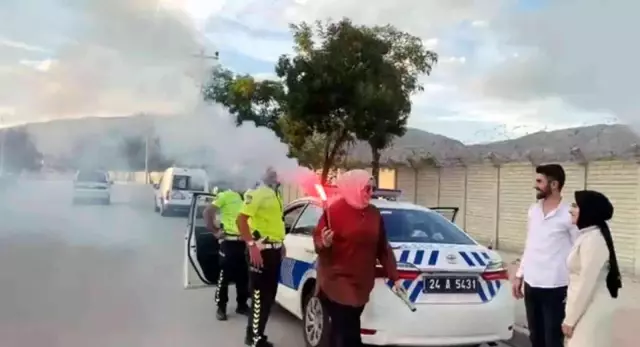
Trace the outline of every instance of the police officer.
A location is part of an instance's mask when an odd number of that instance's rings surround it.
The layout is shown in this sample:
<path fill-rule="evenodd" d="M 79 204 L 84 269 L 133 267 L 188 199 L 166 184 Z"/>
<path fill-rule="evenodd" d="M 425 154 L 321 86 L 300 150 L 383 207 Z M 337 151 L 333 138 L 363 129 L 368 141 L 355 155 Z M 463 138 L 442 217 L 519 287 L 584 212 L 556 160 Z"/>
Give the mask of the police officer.
<path fill-rule="evenodd" d="M 217 285 L 216 296 L 217 311 L 216 316 L 218 320 L 223 321 L 227 320 L 228 287 L 231 280 L 235 281 L 236 291 L 236 300 L 237 304 L 235 313 L 248 315 L 250 311 L 247 303 L 249 295 L 248 282 L 248 266 L 246 256 L 246 245 L 240 236 L 236 221 L 238 215 L 243 204 L 243 200 L 240 193 L 230 189 L 226 189 L 217 194 L 212 204 L 205 211 L 205 218 L 208 228 L 216 233 L 220 241 L 220 272 Z M 217 210 L 221 213 L 221 230 L 216 232 L 215 221 Z"/>
<path fill-rule="evenodd" d="M 246 193 L 244 204 L 237 219 L 238 228 L 242 237 L 247 243 L 250 265 L 250 280 L 252 292 L 252 305 L 246 333 L 245 344 L 254 347 L 269 347 L 273 346 L 264 334 L 265 329 L 277 291 L 280 268 L 284 252 L 283 243 L 285 232 L 283 217 L 283 202 L 279 187 L 278 177 L 275 171 L 269 167 L 264 174 L 262 184 Z"/>

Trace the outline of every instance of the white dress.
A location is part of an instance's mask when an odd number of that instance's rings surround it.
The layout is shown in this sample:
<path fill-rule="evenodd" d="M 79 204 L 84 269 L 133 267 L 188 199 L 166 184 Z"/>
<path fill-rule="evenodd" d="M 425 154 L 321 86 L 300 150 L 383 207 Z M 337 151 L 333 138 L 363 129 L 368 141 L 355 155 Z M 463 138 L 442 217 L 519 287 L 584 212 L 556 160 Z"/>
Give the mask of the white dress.
<path fill-rule="evenodd" d="M 568 257 L 567 262 L 570 275 L 566 303 L 566 315 L 564 323 L 575 328 L 572 338 L 566 339 L 565 347 L 612 347 L 612 321 L 615 308 L 615 300 L 611 296 L 606 286 L 606 278 L 608 271 L 609 252 L 605 241 L 598 227 L 589 227 L 582 230 L 573 247 Z"/>

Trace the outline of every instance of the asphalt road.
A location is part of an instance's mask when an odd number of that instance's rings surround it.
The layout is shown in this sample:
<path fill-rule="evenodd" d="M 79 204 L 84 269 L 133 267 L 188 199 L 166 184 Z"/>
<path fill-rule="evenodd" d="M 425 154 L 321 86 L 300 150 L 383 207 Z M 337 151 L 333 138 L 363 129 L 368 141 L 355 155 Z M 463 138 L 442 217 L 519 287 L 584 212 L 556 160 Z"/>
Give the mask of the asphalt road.
<path fill-rule="evenodd" d="M 0 193 L 0 346 L 5 347 L 211 347 L 215 346 L 242 347 L 246 321 L 244 317 L 231 316 L 227 323 L 216 322 L 214 315 L 214 292 L 210 289 L 182 290 L 182 265 L 185 218 L 163 218 L 153 212 L 151 190 L 146 186 L 114 185 L 112 206 L 71 206 L 71 184 L 67 182 L 22 182 Z M 268 326 L 269 338 L 279 347 L 304 347 L 299 321 L 277 308 Z"/>

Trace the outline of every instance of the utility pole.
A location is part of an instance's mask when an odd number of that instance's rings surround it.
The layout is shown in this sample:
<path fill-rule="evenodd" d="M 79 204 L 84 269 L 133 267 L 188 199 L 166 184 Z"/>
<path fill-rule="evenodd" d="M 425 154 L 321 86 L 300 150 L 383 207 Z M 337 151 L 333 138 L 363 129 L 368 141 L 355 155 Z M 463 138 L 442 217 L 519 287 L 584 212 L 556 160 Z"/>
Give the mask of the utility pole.
<path fill-rule="evenodd" d="M 199 59 L 202 65 L 199 67 L 202 67 L 202 71 L 198 71 L 195 73 L 202 73 L 202 72 L 207 70 L 207 67 L 206 67 L 204 62 L 208 60 L 218 61 L 219 59 L 219 53 L 217 50 L 213 55 L 209 55 L 205 54 L 205 52 L 204 48 L 202 49 L 201 49 L 199 53 L 191 55 L 194 57 Z M 201 83 L 201 77 L 203 76 L 191 76 L 199 83 Z M 197 87 L 203 88 L 202 84 Z"/>
<path fill-rule="evenodd" d="M 145 141 L 144 160 L 145 180 L 145 184 L 149 184 L 149 131 L 147 131 L 145 135 Z"/>

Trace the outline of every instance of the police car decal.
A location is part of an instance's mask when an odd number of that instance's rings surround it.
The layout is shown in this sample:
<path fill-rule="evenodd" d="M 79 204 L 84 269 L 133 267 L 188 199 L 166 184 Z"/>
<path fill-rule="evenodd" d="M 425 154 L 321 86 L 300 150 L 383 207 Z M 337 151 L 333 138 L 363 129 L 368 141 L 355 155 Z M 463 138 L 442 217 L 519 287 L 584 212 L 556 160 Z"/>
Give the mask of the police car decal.
<path fill-rule="evenodd" d="M 429 267 L 438 267 L 455 272 L 467 270 L 476 271 L 483 269 L 491 262 L 491 257 L 487 252 L 481 251 L 472 251 L 460 250 L 450 247 L 438 247 L 441 249 L 414 249 L 414 247 L 404 247 L 400 246 L 393 250 L 396 258 L 399 263 L 410 264 L 422 270 Z M 481 302 L 487 302 L 492 300 L 497 294 L 502 284 L 501 280 L 487 280 L 480 279 L 478 282 L 477 294 Z M 408 291 L 411 302 L 415 303 L 420 297 L 424 289 L 424 280 L 418 278 L 413 280 L 409 279 L 403 280 L 403 286 Z M 386 283 L 388 287 L 393 287 L 393 281 L 387 280 Z M 458 257 L 462 259 L 462 263 L 457 261 Z"/>
<path fill-rule="evenodd" d="M 420 268 L 428 266 L 435 266 L 438 262 L 440 254 L 440 250 L 423 250 L 394 250 L 394 253 L 398 262 L 403 263 L 410 263 Z M 471 251 L 459 251 L 457 252 L 467 265 L 472 268 L 479 267 L 483 267 L 487 266 L 490 260 L 489 254 L 485 252 Z"/>
<path fill-rule="evenodd" d="M 285 257 L 282 262 L 279 283 L 291 289 L 298 290 L 302 284 L 302 280 L 304 276 L 307 272 L 315 267 L 315 263 L 310 263 L 303 261 L 298 260 L 291 258 Z"/>

